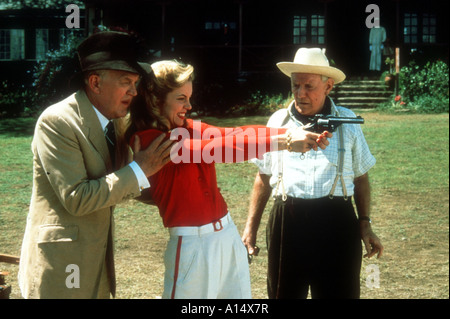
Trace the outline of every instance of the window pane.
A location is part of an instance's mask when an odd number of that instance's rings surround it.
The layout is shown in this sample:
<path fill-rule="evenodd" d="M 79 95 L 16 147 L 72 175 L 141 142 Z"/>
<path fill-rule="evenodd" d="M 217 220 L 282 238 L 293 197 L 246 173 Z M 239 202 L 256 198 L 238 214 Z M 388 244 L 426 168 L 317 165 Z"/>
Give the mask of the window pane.
<path fill-rule="evenodd" d="M 10 58 L 10 30 L 0 30 L 0 59 L 5 59 L 9 60 Z"/>
<path fill-rule="evenodd" d="M 12 30 L 11 31 L 11 59 L 19 60 L 20 59 L 24 59 L 25 57 L 25 33 L 23 29 L 14 29 Z"/>
<path fill-rule="evenodd" d="M 301 26 L 303 27 L 307 27 L 308 22 L 306 17 L 302 16 L 301 19 Z"/>
<path fill-rule="evenodd" d="M 45 59 L 45 54 L 47 53 L 48 49 L 48 29 L 36 29 L 36 58 L 37 60 L 41 60 Z"/>

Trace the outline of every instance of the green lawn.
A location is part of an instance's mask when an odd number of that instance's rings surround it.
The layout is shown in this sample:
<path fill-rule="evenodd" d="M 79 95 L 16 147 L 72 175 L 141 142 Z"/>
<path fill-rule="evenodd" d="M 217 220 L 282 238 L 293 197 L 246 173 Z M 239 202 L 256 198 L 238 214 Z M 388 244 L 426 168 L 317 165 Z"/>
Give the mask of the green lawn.
<path fill-rule="evenodd" d="M 372 211 L 373 227 L 385 246 L 385 256 L 380 259 L 364 259 L 361 274 L 362 298 L 449 298 L 449 114 L 438 115 L 386 114 L 368 110 L 355 110 L 366 119 L 363 129 L 372 152 L 377 159 L 377 165 L 369 172 L 372 188 Z M 118 285 L 118 298 L 156 298 L 162 294 L 163 272 L 163 254 L 168 235 L 161 222 L 157 209 L 132 200 L 118 205 L 116 212 L 116 257 Z M 33 119 L 0 120 L 0 253 L 19 255 L 32 186 L 32 158 L 30 146 L 33 132 Z M 239 230 L 243 230 L 247 213 L 249 195 L 257 169 L 252 165 L 247 163 L 217 165 L 218 182 Z M 265 213 L 259 235 L 260 257 L 255 258 L 251 268 L 253 294 L 255 298 L 266 298 L 266 275 L 265 222 L 268 217 Z M 237 119 L 206 118 L 202 121 L 223 126 L 237 126 L 247 124 L 264 124 L 268 117 L 249 117 Z M 380 268 L 380 288 L 366 288 L 366 271 L 372 263 Z M 16 277 L 18 265 L 0 264 L 0 270 L 10 271 L 7 281 L 13 286 L 12 298 L 20 298 Z M 270 202 L 265 212 L 271 208 Z"/>

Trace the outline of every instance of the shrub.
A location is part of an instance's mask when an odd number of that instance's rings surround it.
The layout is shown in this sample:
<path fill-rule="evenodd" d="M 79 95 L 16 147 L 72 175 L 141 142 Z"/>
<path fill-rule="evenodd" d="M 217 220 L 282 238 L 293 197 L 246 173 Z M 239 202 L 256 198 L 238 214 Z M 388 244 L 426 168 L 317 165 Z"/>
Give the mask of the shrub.
<path fill-rule="evenodd" d="M 24 110 L 31 115 L 38 113 L 46 107 L 66 97 L 76 89 L 80 84 L 75 81 L 80 80 L 73 77 L 79 71 L 79 67 L 76 52 L 76 48 L 82 39 L 74 34 L 70 34 L 66 39 L 66 43 L 61 49 L 49 51 L 46 55 L 46 59 L 38 62 L 34 68 L 33 73 L 34 82 L 33 83 L 34 93 L 31 98 L 32 100 L 31 106 Z"/>
<path fill-rule="evenodd" d="M 284 108 L 289 104 L 292 99 L 290 98 L 284 98 L 282 94 L 272 95 L 267 95 L 258 90 L 250 94 L 250 97 L 246 99 L 242 105 L 238 104 L 231 108 L 229 112 L 233 115 L 239 116 L 258 115 L 270 115 L 279 109 Z"/>
<path fill-rule="evenodd" d="M 392 97 L 392 101 L 380 106 L 380 109 L 391 110 L 406 110 L 421 113 L 436 113 L 449 112 L 449 67 L 444 61 L 437 61 L 433 63 L 429 62 L 422 67 L 412 62 L 407 66 L 401 68 L 400 77 L 399 76 L 400 85 L 399 96 Z"/>
<path fill-rule="evenodd" d="M 0 85 L 0 117 L 14 117 L 22 115 L 27 108 L 32 102 L 33 90 L 27 89 L 17 86 L 13 86 L 7 81 L 3 81 Z"/>

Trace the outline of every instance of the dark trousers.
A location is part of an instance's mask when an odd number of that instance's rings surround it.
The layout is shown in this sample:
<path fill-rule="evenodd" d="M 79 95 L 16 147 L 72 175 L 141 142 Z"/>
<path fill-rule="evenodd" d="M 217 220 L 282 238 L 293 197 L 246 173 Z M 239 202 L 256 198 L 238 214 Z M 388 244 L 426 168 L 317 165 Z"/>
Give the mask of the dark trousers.
<path fill-rule="evenodd" d="M 348 298 L 357 299 L 360 295 L 360 275 L 362 252 L 362 247 L 359 229 L 359 224 L 350 198 L 346 201 L 342 198 L 337 197 L 333 199 L 325 198 L 309 200 L 297 199 L 288 197 L 286 201 L 276 199 L 267 224 L 268 272 L 268 297 L 273 299 L 290 298 L 306 298 L 311 287 L 311 298 Z"/>

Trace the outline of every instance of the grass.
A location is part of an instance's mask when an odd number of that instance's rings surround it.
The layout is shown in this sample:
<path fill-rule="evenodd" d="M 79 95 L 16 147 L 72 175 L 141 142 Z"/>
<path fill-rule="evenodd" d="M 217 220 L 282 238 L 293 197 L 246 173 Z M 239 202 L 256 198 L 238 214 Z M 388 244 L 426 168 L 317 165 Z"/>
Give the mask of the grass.
<path fill-rule="evenodd" d="M 449 297 L 449 114 L 435 115 L 387 114 L 366 110 L 356 110 L 366 121 L 363 128 L 372 152 L 377 159 L 377 163 L 370 173 L 372 189 L 372 210 L 373 228 L 385 246 L 385 255 L 380 259 L 364 259 L 361 274 L 362 298 L 369 299 L 445 299 Z M 163 256 L 168 235 L 161 222 L 157 209 L 132 200 L 117 205 L 115 217 L 116 225 L 116 259 L 118 298 L 157 298 L 162 295 L 164 269 Z M 30 147 L 33 129 L 33 119 L 22 119 L 13 121 L 0 120 L 0 252 L 19 256 L 30 198 L 32 183 L 32 158 Z M 240 232 L 244 228 L 248 207 L 248 201 L 257 167 L 247 163 L 216 165 L 219 185 Z M 267 253 L 265 243 L 265 225 L 271 205 L 269 201 L 259 233 L 258 244 L 261 248 L 260 256 L 254 259 L 251 265 L 252 289 L 254 298 L 267 298 L 266 285 Z M 225 119 L 207 118 L 202 120 L 209 123 L 224 126 L 265 123 L 268 117 L 249 117 L 237 119 Z M 0 269 L 11 272 L 6 281 L 13 286 L 12 298 L 20 298 L 16 277 L 18 265 L 0 264 Z M 380 288 L 370 288 L 366 286 L 366 270 L 375 265 L 380 269 Z"/>

